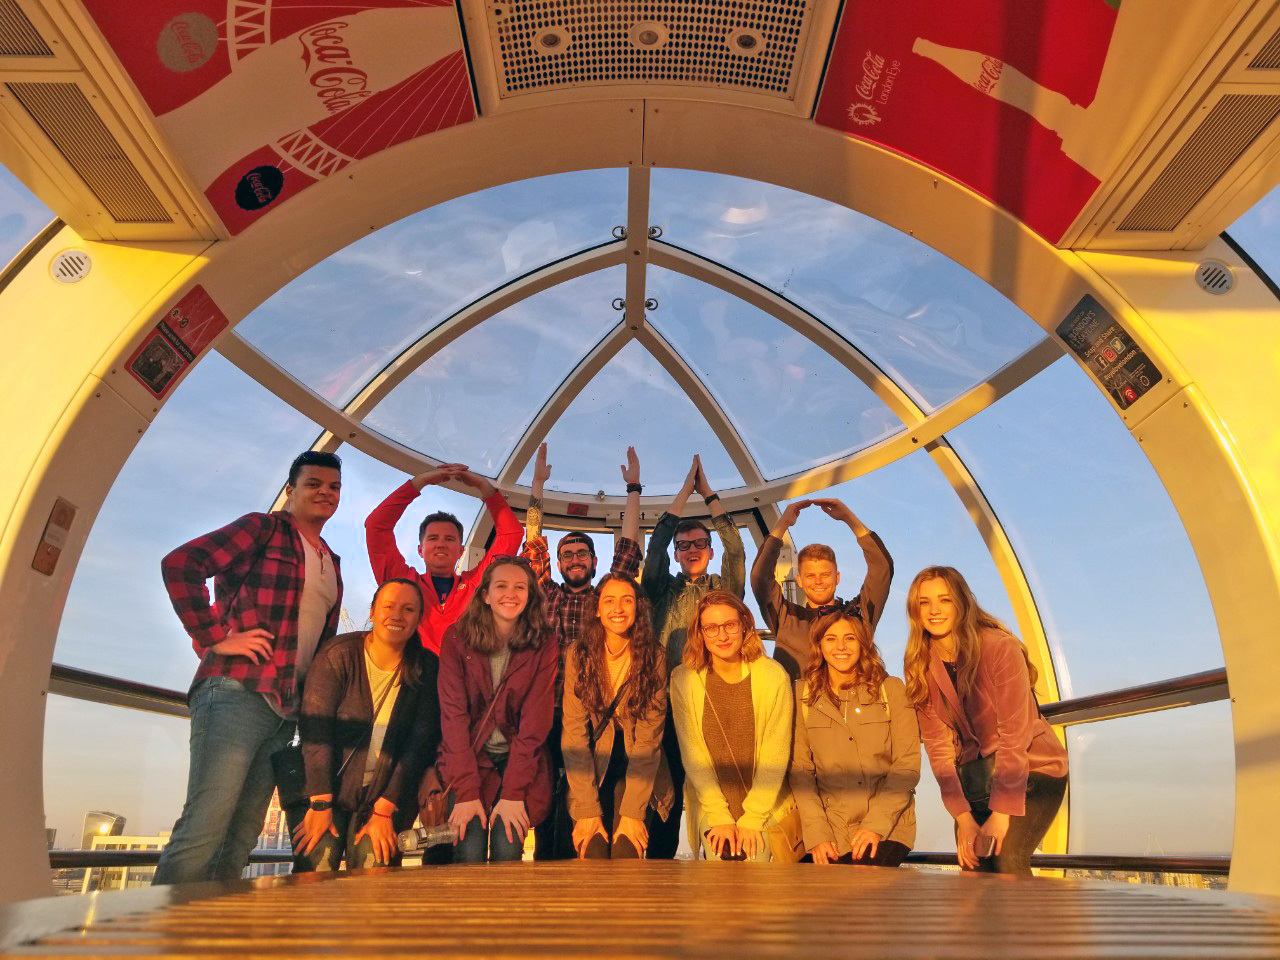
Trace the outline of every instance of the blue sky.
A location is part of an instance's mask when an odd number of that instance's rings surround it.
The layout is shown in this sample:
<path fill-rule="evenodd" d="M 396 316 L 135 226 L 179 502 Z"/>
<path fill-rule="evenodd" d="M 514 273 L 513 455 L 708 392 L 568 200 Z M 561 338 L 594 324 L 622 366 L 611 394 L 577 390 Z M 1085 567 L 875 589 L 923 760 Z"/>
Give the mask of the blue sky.
<path fill-rule="evenodd" d="M 1071 360 L 1064 359 L 948 436 L 984 488 L 1020 554 L 1048 631 L 1064 695 L 1080 695 L 1217 667 L 1223 660 L 1207 595 L 1181 525 L 1153 470 L 1097 388 Z M 664 240 L 718 260 L 795 300 L 846 336 L 909 389 L 926 410 L 944 403 L 1036 342 L 1042 331 L 986 285 L 927 246 L 851 211 L 773 186 L 706 174 L 662 170 L 654 173 L 652 222 L 663 227 Z M 214 353 L 192 371 L 143 437 L 108 497 L 78 567 L 54 655 L 60 663 L 185 690 L 196 662 L 158 580 L 158 558 L 178 543 L 273 501 L 292 453 L 310 445 L 320 430 Z M 442 204 L 364 238 L 293 281 L 241 323 L 238 332 L 323 395 L 341 403 L 396 352 L 464 303 L 546 261 L 604 241 L 625 217 L 625 172 L 612 169 L 525 181 Z M 649 293 L 660 301 L 651 321 L 703 378 L 769 476 L 783 475 L 863 446 L 899 427 L 892 415 L 853 377 L 797 334 L 745 304 L 675 274 L 654 270 Z M 623 292 L 619 270 L 585 276 L 507 310 L 440 352 L 386 399 L 368 419 L 376 429 L 423 452 L 495 475 L 541 403 L 586 351 L 620 319 L 610 303 Z M 1073 728 L 1072 849 L 1120 853 L 1224 852 L 1230 848 L 1232 789 L 1230 711 L 1219 704 Z M 621 492 L 617 466 L 628 443 L 638 446 L 647 493 L 664 495 L 677 489 L 696 451 L 717 487 L 740 485 L 736 469 L 690 401 L 650 355 L 633 343 L 599 374 L 549 433 L 554 488 L 575 492 Z M 67 840 L 87 808 L 114 809 L 145 833 L 169 828 L 180 804 L 186 765 L 185 723 L 53 697 L 47 710 L 46 775 L 47 821 Z M 966 572 L 984 605 L 1005 619 L 1013 616 L 992 562 L 967 514 L 934 464 L 922 452 L 832 490 L 886 540 L 898 570 L 878 640 L 890 669 L 899 671 L 905 635 L 904 591 L 916 569 L 950 562 Z M 406 477 L 345 448 L 344 502 L 325 534 L 343 560 L 348 622 L 361 627 L 374 584 L 364 553 L 362 523 L 369 510 Z M 51 215 L 0 168 L 0 261 L 11 258 Z M 827 541 L 842 559 L 845 595 L 855 593 L 863 568 L 851 534 L 816 511 L 806 511 L 795 529 L 797 542 Z M 1280 203 L 1269 196 L 1234 231 L 1265 267 L 1277 260 Z M 920 849 L 946 849 L 951 829 L 927 776 L 920 789 Z M 476 500 L 436 490 L 412 508 L 398 535 L 409 557 L 418 517 L 429 509 L 448 508 L 470 523 Z M 1187 765 L 1211 771 L 1193 790 L 1184 786 Z M 1126 549 L 1141 549 L 1144 564 L 1112 563 Z"/>

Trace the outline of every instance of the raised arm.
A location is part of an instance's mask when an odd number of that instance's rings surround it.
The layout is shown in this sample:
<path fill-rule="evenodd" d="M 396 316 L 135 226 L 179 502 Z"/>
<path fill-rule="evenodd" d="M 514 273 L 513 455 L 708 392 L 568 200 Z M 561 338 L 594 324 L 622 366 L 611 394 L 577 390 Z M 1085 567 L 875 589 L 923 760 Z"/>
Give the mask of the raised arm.
<path fill-rule="evenodd" d="M 641 582 L 643 590 L 651 602 L 656 603 L 666 592 L 669 585 L 674 578 L 670 571 L 670 560 L 668 551 L 680 518 L 677 514 L 668 511 L 659 518 L 650 536 L 645 555 Z"/>
<path fill-rule="evenodd" d="M 863 552 L 867 570 L 859 595 L 859 608 L 863 617 L 873 632 L 883 612 L 889 592 L 893 574 L 893 562 L 884 544 L 877 534 L 869 530 L 847 505 L 838 499 L 825 498 L 813 500 L 828 516 L 846 523 L 854 534 Z"/>
<path fill-rule="evenodd" d="M 437 468 L 417 475 L 396 489 L 370 513 L 365 522 L 367 550 L 373 574 L 378 584 L 397 577 L 415 579 L 416 573 L 401 554 L 395 538 L 395 528 L 409 505 L 418 497 L 425 486 L 444 483 L 452 479 L 463 466 L 458 464 L 444 464 Z"/>
<path fill-rule="evenodd" d="M 795 522 L 800 511 L 811 504 L 811 500 L 798 500 L 791 503 L 782 512 L 780 518 L 763 542 L 759 550 L 751 572 L 751 586 L 765 622 L 771 631 L 777 634 L 783 597 L 776 575 L 776 568 L 783 544 L 783 537 Z"/>
<path fill-rule="evenodd" d="M 920 779 L 920 734 L 916 713 L 910 706 L 903 682 L 895 677 L 889 677 L 884 686 L 890 721 L 891 765 L 879 788 L 870 801 L 868 812 L 860 826 L 878 835 L 882 839 L 887 838 L 896 822 L 912 801 L 912 794 Z"/>
<path fill-rule="evenodd" d="M 546 461 L 547 447 L 545 442 L 539 445 L 536 457 L 532 479 L 531 494 L 526 514 L 525 535 L 526 543 L 542 537 L 543 503 L 545 482 L 551 475 L 551 466 Z"/>
<path fill-rule="evenodd" d="M 489 480 L 469 470 L 465 469 L 457 473 L 457 479 L 470 488 L 483 500 L 494 523 L 495 534 L 491 545 L 473 571 L 481 571 L 489 565 L 494 557 L 515 555 L 519 551 L 524 532 L 502 493 L 496 489 Z"/>

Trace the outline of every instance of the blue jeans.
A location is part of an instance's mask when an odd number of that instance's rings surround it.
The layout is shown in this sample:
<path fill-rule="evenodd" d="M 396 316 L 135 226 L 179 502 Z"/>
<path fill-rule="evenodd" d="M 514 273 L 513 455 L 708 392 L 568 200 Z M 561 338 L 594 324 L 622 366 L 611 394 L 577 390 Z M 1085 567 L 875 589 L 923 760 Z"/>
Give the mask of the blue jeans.
<path fill-rule="evenodd" d="M 501 818 L 494 818 L 490 811 L 490 829 L 483 828 L 478 817 L 471 820 L 462 837 L 454 849 L 454 860 L 458 863 L 477 863 L 511 861 L 520 861 L 523 857 L 523 842 L 518 840 L 514 843 L 507 839 L 506 828 Z M 508 758 L 505 754 L 491 757 L 500 774 L 505 774 Z M 452 810 L 452 800 L 448 807 Z"/>
<path fill-rule="evenodd" d="M 347 869 L 351 870 L 399 864 L 400 856 L 397 850 L 393 855 L 390 863 L 379 860 L 374 851 L 373 842 L 366 835 L 358 844 L 354 842 L 355 834 L 359 832 L 357 816 L 335 807 L 333 818 L 334 829 L 338 831 L 338 837 L 326 832 L 309 855 L 298 854 L 293 872 L 323 872 L 336 871 L 345 859 Z"/>
<path fill-rule="evenodd" d="M 258 840 L 275 784 L 270 757 L 293 739 L 295 722 L 280 717 L 261 694 L 246 690 L 240 682 L 226 677 L 213 677 L 199 683 L 190 698 L 190 763 L 187 794 L 183 809 L 159 861 L 153 881 L 156 885 L 209 880 L 239 879 Z"/>

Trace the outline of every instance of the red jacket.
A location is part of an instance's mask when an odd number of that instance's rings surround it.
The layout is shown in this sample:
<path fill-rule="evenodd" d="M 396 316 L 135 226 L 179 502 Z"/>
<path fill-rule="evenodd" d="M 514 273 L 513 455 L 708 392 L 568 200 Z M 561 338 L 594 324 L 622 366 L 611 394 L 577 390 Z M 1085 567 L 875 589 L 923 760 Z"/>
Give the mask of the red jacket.
<path fill-rule="evenodd" d="M 993 812 L 1024 816 L 1028 773 L 1037 772 L 1056 777 L 1068 775 L 1067 753 L 1036 705 L 1020 641 L 1003 631 L 988 628 L 981 630 L 978 647 L 979 663 L 973 688 L 963 701 L 954 687 L 940 657 L 932 655 L 927 678 L 929 697 L 926 707 L 918 711 L 922 737 L 944 804 L 953 817 L 970 810 L 956 771 L 956 764 L 996 754 L 989 806 Z M 952 727 L 953 714 L 960 729 Z"/>
<path fill-rule="evenodd" d="M 547 632 L 540 647 L 512 652 L 506 670 L 507 679 L 492 713 L 487 710 L 494 694 L 489 658 L 466 647 L 455 626 L 446 632 L 441 645 L 438 688 L 440 706 L 441 744 L 438 763 L 442 780 L 453 789 L 457 803 L 480 799 L 489 812 L 499 798 L 524 801 L 531 825 L 538 825 L 550 812 L 552 788 L 550 755 L 546 743 L 552 726 L 555 684 L 559 650 L 553 634 Z M 496 725 L 510 744 L 506 771 L 501 775 L 483 747 Z M 488 712 L 490 720 L 481 727 L 480 721 Z"/>
<path fill-rule="evenodd" d="M 443 635 L 461 616 L 485 570 L 495 556 L 517 555 L 524 532 L 499 490 L 483 500 L 495 523 L 495 535 L 491 546 L 477 566 L 459 576 L 455 574 L 455 583 L 446 600 L 441 603 L 430 576 L 411 567 L 399 551 L 394 530 L 406 509 L 420 494 L 409 481 L 390 494 L 365 520 L 367 548 L 373 573 L 379 585 L 390 578 L 404 578 L 416 581 L 422 589 L 427 608 L 420 623 L 419 633 L 424 648 L 434 653 L 439 652 Z"/>

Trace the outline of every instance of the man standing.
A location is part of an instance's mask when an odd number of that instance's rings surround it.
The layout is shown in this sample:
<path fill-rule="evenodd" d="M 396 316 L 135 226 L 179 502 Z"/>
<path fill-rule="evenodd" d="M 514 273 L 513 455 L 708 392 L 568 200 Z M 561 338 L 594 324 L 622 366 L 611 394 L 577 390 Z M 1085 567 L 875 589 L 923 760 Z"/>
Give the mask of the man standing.
<path fill-rule="evenodd" d="M 861 618 L 873 634 L 883 612 L 893 573 L 892 560 L 880 538 L 868 529 L 844 503 L 835 498 L 794 501 L 788 505 L 759 550 L 751 575 L 752 588 L 763 617 L 775 638 L 774 658 L 785 668 L 794 680 L 799 679 L 810 660 L 810 626 L 818 617 L 844 605 L 850 614 Z M 784 534 L 795 522 L 800 511 L 815 504 L 828 516 L 847 524 L 863 550 L 867 571 L 858 596 L 847 605 L 835 595 L 840 579 L 834 551 L 824 544 L 810 544 L 800 551 L 797 558 L 798 582 L 807 599 L 804 605 L 785 599 L 775 574 Z"/>
<path fill-rule="evenodd" d="M 487 480 L 460 464 L 445 464 L 433 470 L 417 475 L 392 492 L 367 518 L 365 524 L 368 553 L 374 576 L 380 584 L 391 578 L 412 579 L 420 584 L 427 605 L 418 631 L 424 648 L 438 655 L 443 635 L 460 617 L 483 573 L 494 557 L 515 555 L 520 546 L 522 533 L 519 523 L 501 493 Z M 495 533 L 491 546 L 476 567 L 458 575 L 456 567 L 464 551 L 464 528 L 456 516 L 445 512 L 430 513 L 420 524 L 418 553 L 425 563 L 427 573 L 421 574 L 406 562 L 397 545 L 394 530 L 405 511 L 427 485 L 446 483 L 455 479 L 472 488 L 485 504 L 494 522 Z"/>
<path fill-rule="evenodd" d="M 294 460 L 289 472 L 284 510 L 251 514 L 177 548 L 162 560 L 162 575 L 172 603 L 201 660 L 189 694 L 191 752 L 187 798 L 156 870 L 154 884 L 238 879 L 258 838 L 275 784 L 270 757 L 293 740 L 303 679 L 319 644 L 336 633 L 342 593 L 339 559 L 321 538 L 321 530 L 337 509 L 341 488 L 341 461 L 333 453 L 305 452 Z M 216 602 L 211 605 L 206 581 L 213 577 Z"/>
<path fill-rule="evenodd" d="M 712 491 L 702 471 L 699 457 L 695 455 L 688 477 L 668 509 L 655 524 L 646 553 L 641 585 L 653 606 L 653 625 L 667 652 L 668 673 L 680 664 L 689 623 L 699 598 L 713 590 L 723 590 L 741 599 L 745 584 L 745 552 L 739 532 L 726 513 L 717 493 Z M 684 771 L 670 711 L 664 733 L 664 748 L 677 800 L 668 818 L 650 833 L 649 859 L 673 859 L 679 844 L 679 828 L 683 806 Z M 706 572 L 714 555 L 708 529 L 701 521 L 679 519 L 689 497 L 696 490 L 707 506 L 724 551 L 720 576 Z M 680 573 L 672 576 L 666 551 L 673 540 Z"/>
<path fill-rule="evenodd" d="M 535 859 L 569 859 L 575 856 L 571 835 L 572 823 L 568 815 L 566 789 L 560 743 L 564 652 L 585 633 L 587 622 L 596 615 L 596 591 L 594 587 L 597 563 L 593 539 L 582 533 L 570 533 L 560 540 L 557 550 L 557 566 L 564 580 L 563 586 L 551 580 L 548 544 L 542 533 L 542 513 L 544 486 L 551 473 L 544 442 L 539 447 L 535 463 L 531 496 L 526 517 L 525 544 L 521 553 L 529 559 L 546 595 L 548 616 L 559 637 L 560 659 L 556 688 L 555 721 L 548 741 L 557 773 L 552 811 L 547 820 L 535 830 Z M 639 541 L 639 497 L 641 493 L 638 458 L 633 447 L 628 447 L 626 466 L 621 467 L 622 479 L 626 485 L 627 499 L 620 538 L 615 549 L 610 570 L 612 574 L 634 579 L 639 571 L 642 556 Z"/>

